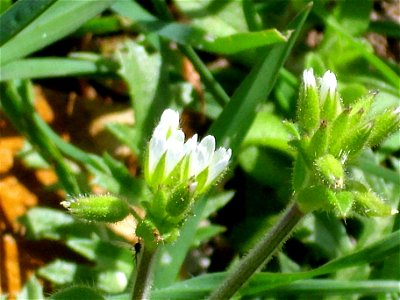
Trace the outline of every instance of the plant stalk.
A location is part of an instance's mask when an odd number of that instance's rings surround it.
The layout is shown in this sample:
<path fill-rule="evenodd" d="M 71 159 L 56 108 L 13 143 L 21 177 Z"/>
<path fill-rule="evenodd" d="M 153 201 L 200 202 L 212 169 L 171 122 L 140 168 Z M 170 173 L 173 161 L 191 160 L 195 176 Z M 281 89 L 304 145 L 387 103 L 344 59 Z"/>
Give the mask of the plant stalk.
<path fill-rule="evenodd" d="M 150 247 L 146 247 L 147 246 L 143 244 L 140 249 L 140 253 L 135 254 L 139 255 L 138 262 L 135 280 L 131 300 L 146 300 L 150 299 L 150 294 L 153 278 L 153 271 L 159 247 L 154 248 Z"/>
<path fill-rule="evenodd" d="M 279 220 L 271 229 L 260 241 L 231 271 L 219 287 L 214 290 L 209 297 L 208 300 L 221 300 L 230 299 L 251 276 L 268 262 L 277 251 L 282 244 L 287 240 L 295 226 L 297 225 L 304 215 L 298 207 L 296 202 L 292 202 L 286 209 Z"/>

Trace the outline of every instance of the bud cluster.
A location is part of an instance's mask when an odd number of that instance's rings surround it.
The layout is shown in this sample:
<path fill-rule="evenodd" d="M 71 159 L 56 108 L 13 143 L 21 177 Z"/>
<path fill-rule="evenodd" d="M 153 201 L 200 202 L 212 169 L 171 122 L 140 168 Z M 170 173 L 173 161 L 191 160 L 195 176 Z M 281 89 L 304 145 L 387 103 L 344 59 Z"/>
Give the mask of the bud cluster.
<path fill-rule="evenodd" d="M 321 78 L 315 78 L 312 68 L 303 72 L 303 81 L 300 91 L 297 110 L 297 124 L 288 124 L 295 139 L 290 143 L 297 151 L 298 155 L 295 161 L 293 176 L 293 186 L 296 198 L 301 209 L 305 212 L 320 209 L 333 209 L 342 216 L 346 216 L 353 210 L 370 216 L 382 216 L 398 213 L 387 205 L 363 183 L 353 184 L 346 176 L 346 164 L 357 157 L 364 148 L 378 145 L 388 136 L 400 128 L 400 108 L 389 109 L 379 115 L 375 115 L 370 111 L 376 94 L 372 93 L 356 101 L 346 108 L 342 103 L 337 88 L 337 81 L 335 75 L 328 70 Z"/>
<path fill-rule="evenodd" d="M 176 236 L 178 226 L 183 222 L 194 200 L 204 193 L 221 177 L 228 165 L 231 155 L 231 150 L 223 148 L 215 149 L 215 138 L 209 135 L 198 141 L 197 133 L 185 141 L 185 135 L 180 126 L 179 113 L 168 108 L 163 114 L 151 137 L 146 154 L 144 169 L 145 180 L 150 188 L 151 195 L 142 203 L 146 211 L 146 223 L 139 224 L 138 231 L 142 230 L 148 232 L 150 222 L 163 239 L 173 240 Z"/>

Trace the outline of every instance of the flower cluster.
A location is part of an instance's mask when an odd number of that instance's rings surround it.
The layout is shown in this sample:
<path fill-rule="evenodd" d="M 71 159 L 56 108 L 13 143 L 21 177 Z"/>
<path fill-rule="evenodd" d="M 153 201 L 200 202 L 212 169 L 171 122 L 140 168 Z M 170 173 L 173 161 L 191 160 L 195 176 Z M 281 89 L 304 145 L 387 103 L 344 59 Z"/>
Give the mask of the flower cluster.
<path fill-rule="evenodd" d="M 156 127 L 149 142 L 144 167 L 145 180 L 151 191 L 150 197 L 142 202 L 146 212 L 146 221 L 138 225 L 137 234 L 145 239 L 155 232 L 164 240 L 174 240 L 179 226 L 185 219 L 194 200 L 205 192 L 221 177 L 228 165 L 231 157 L 231 149 L 220 148 L 215 150 L 215 137 L 208 135 L 199 142 L 197 134 L 186 140 L 179 123 L 179 113 L 168 108 L 163 113 L 159 123 Z"/>
<path fill-rule="evenodd" d="M 372 93 L 355 101 L 348 106 L 344 106 L 337 90 L 337 81 L 335 75 L 328 70 L 321 78 L 316 78 L 312 69 L 308 69 L 303 72 L 303 83 L 300 90 L 297 111 L 297 124 L 287 123 L 295 139 L 290 143 L 297 151 L 298 155 L 295 161 L 293 176 L 293 188 L 300 207 L 304 212 L 319 209 L 335 209 L 340 215 L 345 216 L 352 211 L 373 216 L 390 215 L 397 212 L 379 198 L 365 183 L 350 179 L 346 169 L 348 161 L 356 159 L 364 148 L 378 145 L 386 137 L 400 128 L 400 108 L 392 108 L 378 114 L 371 112 L 375 94 Z"/>
<path fill-rule="evenodd" d="M 166 109 L 163 113 L 160 121 L 154 131 L 149 144 L 145 169 L 145 178 L 150 187 L 157 189 L 161 186 L 173 184 L 187 183 L 191 193 L 194 195 L 198 195 L 204 192 L 214 183 L 227 167 L 231 156 L 231 150 L 222 147 L 215 151 L 215 138 L 209 135 L 203 138 L 199 143 L 197 133 L 185 142 L 185 136 L 179 125 L 179 113 L 170 109 Z"/>

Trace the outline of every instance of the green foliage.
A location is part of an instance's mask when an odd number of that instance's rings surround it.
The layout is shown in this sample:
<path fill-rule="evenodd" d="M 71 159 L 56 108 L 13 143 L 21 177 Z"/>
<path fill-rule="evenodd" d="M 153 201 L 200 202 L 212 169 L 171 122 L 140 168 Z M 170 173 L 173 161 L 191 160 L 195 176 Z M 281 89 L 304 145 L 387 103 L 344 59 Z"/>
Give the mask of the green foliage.
<path fill-rule="evenodd" d="M 40 84 L 48 79 L 69 77 L 92 80 L 102 88 L 111 80 L 123 80 L 135 118 L 135 125 L 107 124 L 107 128 L 139 158 L 139 170 L 144 167 L 145 148 L 161 112 L 168 107 L 181 111 L 198 113 L 207 118 L 201 129 L 215 136 L 218 144 L 233 149 L 233 161 L 226 175 L 227 187 L 236 191 L 224 192 L 220 184 L 189 205 L 180 186 L 174 190 L 175 200 L 168 204 L 162 192 L 155 199 L 164 205 L 150 207 L 149 215 L 172 215 L 170 239 L 176 242 L 153 245 L 160 248 L 154 267 L 153 298 L 158 299 L 203 299 L 223 281 L 227 272 L 182 275 L 186 269 L 185 259 L 194 247 L 213 248 L 217 257 L 222 247 L 218 235 L 223 234 L 235 259 L 247 251 L 260 232 L 274 222 L 291 195 L 295 195 L 301 209 L 309 214 L 283 249 L 279 258 L 253 277 L 239 293 L 244 299 L 267 298 L 304 298 L 317 297 L 323 299 L 373 297 L 381 299 L 400 295 L 399 215 L 393 215 L 398 207 L 400 190 L 399 136 L 400 116 L 398 109 L 400 94 L 398 87 L 400 69 L 390 58 L 378 56 L 367 39 L 371 32 L 394 38 L 399 38 L 399 25 L 393 20 L 370 20 L 376 5 L 371 1 L 315 1 L 313 9 L 304 1 L 263 1 L 253 0 L 231 1 L 173 1 L 173 15 L 164 1 L 152 1 L 144 6 L 135 1 L 117 0 L 85 1 L 49 0 L 32 5 L 32 1 L 2 1 L 0 20 L 0 111 L 28 141 L 19 158 L 27 167 L 54 168 L 58 179 L 55 186 L 74 198 L 81 194 L 91 194 L 93 185 L 103 187 L 122 207 L 117 218 L 100 220 L 115 222 L 126 216 L 128 208 L 139 224 L 136 234 L 157 241 L 154 224 L 141 220 L 140 207 L 146 206 L 151 194 L 140 173 L 134 177 L 123 163 L 108 153 L 100 155 L 89 153 L 62 139 L 35 111 L 32 81 Z M 123 246 L 125 240 L 113 233 L 105 224 L 82 221 L 59 209 L 35 207 L 20 219 L 26 230 L 26 238 L 36 242 L 46 240 L 63 245 L 88 264 L 79 263 L 74 259 L 56 259 L 38 270 L 37 275 L 49 281 L 56 292 L 49 299 L 129 299 L 129 281 L 136 267 L 133 245 Z M 54 56 L 49 47 L 60 47 L 59 42 L 74 42 L 88 34 L 100 39 L 109 36 L 125 36 L 111 55 L 100 52 L 75 52 Z M 339 77 L 336 93 L 321 95 L 322 84 L 317 80 L 314 89 L 300 87 L 301 99 L 297 102 L 301 70 L 312 67 L 317 75 L 322 75 L 329 69 Z M 18 299 L 44 299 L 42 287 L 33 276 L 26 284 Z M 201 78 L 200 92 L 182 76 L 183 58 L 188 59 Z M 321 40 L 315 47 L 306 44 L 306 37 L 321 29 Z M 97 197 L 103 217 L 110 203 Z M 212 266 L 217 267 L 215 257 L 210 257 Z M 87 207 L 97 204 L 90 200 Z"/>

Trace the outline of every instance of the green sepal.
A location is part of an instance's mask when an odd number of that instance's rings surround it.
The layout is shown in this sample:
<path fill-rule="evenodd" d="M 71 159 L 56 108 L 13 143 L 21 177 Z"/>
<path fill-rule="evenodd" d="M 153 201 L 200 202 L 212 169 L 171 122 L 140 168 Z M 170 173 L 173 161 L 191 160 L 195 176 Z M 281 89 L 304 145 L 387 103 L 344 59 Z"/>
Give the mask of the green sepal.
<path fill-rule="evenodd" d="M 175 188 L 170 195 L 168 199 L 168 204 L 167 202 L 166 210 L 169 215 L 173 217 L 177 217 L 185 214 L 190 206 L 192 197 L 191 197 L 190 193 L 189 188 L 187 185 L 181 184 Z"/>
<path fill-rule="evenodd" d="M 342 142 L 341 151 L 338 156 L 347 160 L 351 160 L 365 147 L 367 143 L 373 127 L 372 123 L 367 123 L 358 128 L 355 129 L 348 134 Z"/>
<path fill-rule="evenodd" d="M 343 191 L 334 195 L 334 197 L 330 198 L 331 202 L 331 204 L 334 208 L 339 216 L 342 217 L 347 217 L 354 203 L 354 196 L 352 192 L 347 191 Z"/>
<path fill-rule="evenodd" d="M 303 213 L 308 213 L 320 209 L 328 207 L 330 202 L 334 201 L 333 199 L 335 196 L 331 190 L 325 186 L 321 185 L 316 186 L 310 186 L 303 189 L 298 193 L 296 198 L 298 205 L 300 209 Z"/>
<path fill-rule="evenodd" d="M 338 93 L 336 92 L 333 98 L 332 96 L 331 98 L 330 93 L 327 93 L 327 96 L 324 102 L 321 101 L 322 105 L 321 112 L 321 119 L 331 122 L 333 120 L 341 113 L 342 109 Z"/>
<path fill-rule="evenodd" d="M 322 182 L 329 185 L 329 187 L 336 189 L 342 189 L 344 185 L 344 171 L 342 163 L 331 154 L 327 154 L 315 160 L 315 170 L 317 171 L 317 175 L 321 178 Z"/>
<path fill-rule="evenodd" d="M 394 209 L 382 201 L 377 195 L 370 191 L 362 193 L 355 192 L 354 195 L 356 206 L 356 210 L 361 214 L 372 217 L 377 217 L 390 216 L 399 212 L 395 209 Z"/>
<path fill-rule="evenodd" d="M 306 164 L 302 156 L 303 155 L 298 154 L 296 159 L 294 162 L 292 177 L 292 182 L 293 190 L 296 192 L 300 191 L 302 188 L 308 184 L 310 177 L 310 172 L 306 165 Z"/>
<path fill-rule="evenodd" d="M 351 113 L 351 109 L 346 109 L 335 119 L 330 127 L 330 137 L 331 137 L 329 141 L 329 152 L 335 156 L 335 157 L 339 157 L 339 155 L 341 148 L 342 142 L 348 129 L 350 123 Z"/>
<path fill-rule="evenodd" d="M 286 130 L 291 136 L 291 138 L 298 140 L 300 139 L 300 135 L 299 130 L 297 126 L 297 124 L 284 120 L 283 123 L 284 126 Z"/>
<path fill-rule="evenodd" d="M 300 92 L 297 109 L 297 121 L 301 130 L 306 133 L 312 133 L 318 126 L 320 118 L 320 110 L 319 97 L 318 92 L 316 87 L 306 87 L 303 85 Z"/>
<path fill-rule="evenodd" d="M 197 195 L 202 194 L 206 191 L 208 187 L 206 185 L 208 177 L 208 167 L 198 174 L 198 175 L 195 180 L 196 180 L 197 183 L 196 192 Z"/>
<path fill-rule="evenodd" d="M 163 189 L 160 189 L 154 193 L 152 201 L 151 201 L 149 207 L 148 205 L 149 210 L 148 210 L 151 215 L 151 218 L 158 221 L 164 219 L 166 216 L 167 196 Z"/>
<path fill-rule="evenodd" d="M 150 176 L 148 183 L 153 189 L 157 189 L 163 182 L 164 175 L 165 171 L 166 159 L 166 153 L 164 153 L 160 159 L 154 170 Z"/>
<path fill-rule="evenodd" d="M 367 115 L 369 112 L 371 108 L 377 93 L 376 91 L 371 91 L 371 92 L 355 101 L 355 102 L 351 104 L 352 113 L 350 114 L 353 116 L 357 115 L 360 116 Z"/>
<path fill-rule="evenodd" d="M 400 128 L 400 113 L 393 109 L 387 110 L 381 114 L 378 115 L 375 119 L 373 128 L 368 140 L 368 145 L 372 147 L 378 145 L 388 136 L 396 131 Z"/>
<path fill-rule="evenodd" d="M 326 121 L 321 121 L 320 127 L 318 129 L 312 137 L 310 141 L 308 154 L 313 156 L 313 158 L 316 158 L 321 156 L 327 153 L 328 148 L 329 136 L 329 132 L 330 130 Z"/>
<path fill-rule="evenodd" d="M 123 220 L 130 212 L 128 203 L 125 201 L 115 196 L 111 195 L 92 195 L 90 196 L 81 196 L 64 201 L 61 204 L 71 212 L 71 214 L 79 218 L 89 221 L 113 223 Z"/>

